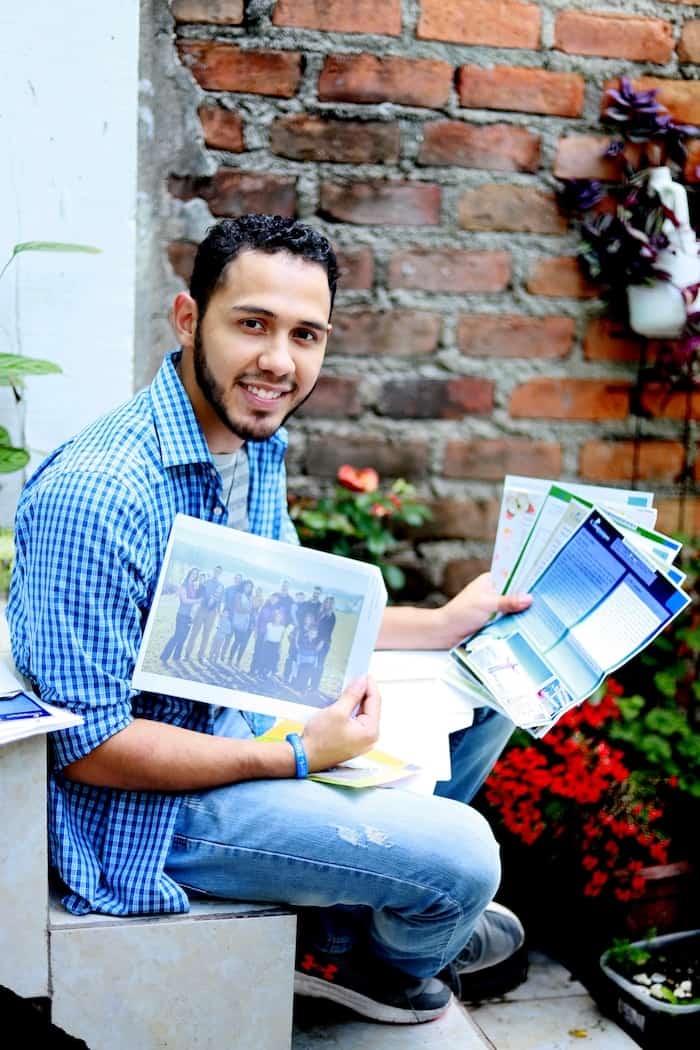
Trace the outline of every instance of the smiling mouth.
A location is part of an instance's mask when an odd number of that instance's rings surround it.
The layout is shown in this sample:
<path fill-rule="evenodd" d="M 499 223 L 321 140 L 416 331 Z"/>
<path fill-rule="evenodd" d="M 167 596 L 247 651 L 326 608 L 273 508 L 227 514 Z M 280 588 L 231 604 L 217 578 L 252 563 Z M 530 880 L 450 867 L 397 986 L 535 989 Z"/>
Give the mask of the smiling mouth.
<path fill-rule="evenodd" d="M 269 402 L 277 401 L 291 393 L 290 389 L 274 389 L 263 387 L 248 383 L 240 383 L 245 391 L 257 399 Z"/>

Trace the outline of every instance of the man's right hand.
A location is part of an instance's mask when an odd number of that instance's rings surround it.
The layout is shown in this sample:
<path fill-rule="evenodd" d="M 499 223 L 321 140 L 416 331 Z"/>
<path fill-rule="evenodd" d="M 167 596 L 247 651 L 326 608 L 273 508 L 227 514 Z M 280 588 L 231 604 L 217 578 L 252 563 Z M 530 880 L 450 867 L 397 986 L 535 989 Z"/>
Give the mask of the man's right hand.
<path fill-rule="evenodd" d="M 374 680 L 368 676 L 353 680 L 336 702 L 314 715 L 305 726 L 302 738 L 307 757 L 309 772 L 319 772 L 362 754 L 371 749 L 378 739 L 381 698 Z M 357 715 L 352 716 L 357 707 Z"/>

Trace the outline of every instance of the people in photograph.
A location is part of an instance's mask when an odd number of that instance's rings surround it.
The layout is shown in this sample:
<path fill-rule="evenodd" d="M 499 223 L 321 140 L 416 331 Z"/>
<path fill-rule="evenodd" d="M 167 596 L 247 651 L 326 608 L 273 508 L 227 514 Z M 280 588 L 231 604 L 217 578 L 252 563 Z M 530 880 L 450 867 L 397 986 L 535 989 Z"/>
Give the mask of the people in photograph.
<path fill-rule="evenodd" d="M 332 638 L 336 623 L 336 617 L 334 609 L 334 596 L 326 596 L 322 602 L 317 621 L 318 635 L 320 643 L 316 660 L 314 674 L 311 684 L 314 689 L 318 691 L 322 680 L 325 664 L 332 642 Z"/>
<path fill-rule="evenodd" d="M 496 988 L 513 972 L 523 950 L 523 929 L 516 916 L 493 900 L 500 878 L 498 846 L 485 819 L 469 805 L 513 731 L 512 723 L 490 707 L 476 707 L 472 726 L 451 736 L 451 777 L 430 796 L 386 789 L 341 790 L 308 777 L 366 753 L 377 741 L 382 698 L 370 675 L 351 682 L 338 700 L 316 711 L 292 740 L 256 740 L 256 721 L 249 712 L 206 703 L 206 685 L 199 701 L 140 693 L 131 687 L 134 667 L 176 513 L 229 525 L 228 495 L 213 457 L 245 451 L 247 466 L 247 528 L 251 533 L 286 543 L 299 542 L 286 505 L 285 422 L 306 401 L 319 379 L 330 332 L 338 265 L 330 242 L 311 226 L 278 216 L 245 215 L 215 222 L 196 251 L 189 290 L 177 293 L 170 314 L 179 346 L 167 355 L 150 386 L 55 450 L 25 482 L 15 520 L 16 557 L 7 611 L 14 662 L 44 698 L 81 714 L 81 724 L 50 734 L 48 813 L 51 861 L 70 912 L 126 916 L 186 913 L 190 893 L 285 904 L 298 914 L 295 993 L 347 1004 L 368 1019 L 410 1024 L 432 1020 L 447 1010 L 457 978 L 463 989 Z M 531 597 L 498 594 L 485 573 L 440 607 L 387 606 L 376 643 L 381 648 L 449 650 L 499 613 L 515 613 L 529 606 Z M 219 570 L 206 595 L 214 599 L 195 636 L 202 657 L 221 600 Z M 240 530 L 231 529 L 232 551 Z"/>
<path fill-rule="evenodd" d="M 242 573 L 236 573 L 234 577 L 233 583 L 225 587 L 223 595 L 222 604 L 232 618 L 233 618 L 235 610 L 236 599 L 239 592 L 242 588 L 244 582 Z"/>
<path fill-rule="evenodd" d="M 181 659 L 183 645 L 191 628 L 194 610 L 199 600 L 200 573 L 196 567 L 191 567 L 177 589 L 177 595 L 179 602 L 176 614 L 175 628 L 160 654 L 160 658 L 163 663 L 167 663 L 171 658 L 177 661 Z"/>
<path fill-rule="evenodd" d="M 241 662 L 249 641 L 252 632 L 254 620 L 253 593 L 253 581 L 247 578 L 242 584 L 236 595 L 232 616 L 233 630 L 233 637 L 228 656 L 229 661 L 232 666 L 236 666 Z"/>
<path fill-rule="evenodd" d="M 291 621 L 293 601 L 292 595 L 289 592 L 289 581 L 285 579 L 281 581 L 279 590 L 277 591 L 278 599 L 278 605 L 281 609 L 283 614 L 283 620 L 286 627 Z"/>
<path fill-rule="evenodd" d="M 315 586 L 309 599 L 302 603 L 299 613 L 302 621 L 310 616 L 317 621 L 322 607 L 322 592 L 320 586 Z"/>
<path fill-rule="evenodd" d="M 217 663 L 227 651 L 232 639 L 233 631 L 233 625 L 231 616 L 226 608 L 222 607 L 217 619 L 210 651 L 209 658 L 212 663 Z"/>
<path fill-rule="evenodd" d="M 186 655 L 188 660 L 192 660 L 198 637 L 199 639 L 198 661 L 202 662 L 205 657 L 210 635 L 214 626 L 220 606 L 224 588 L 220 579 L 222 567 L 218 565 L 213 568 L 212 574 L 203 581 L 200 586 L 200 600 L 193 621 L 186 648 Z"/>
<path fill-rule="evenodd" d="M 259 665 L 261 677 L 265 679 L 278 675 L 281 642 L 285 631 L 284 613 L 281 605 L 276 605 L 273 609 L 271 618 L 265 623 L 264 635 L 259 658 Z"/>
<path fill-rule="evenodd" d="M 305 594 L 299 590 L 295 595 L 290 610 L 287 638 L 287 652 L 283 674 L 284 679 L 287 683 L 291 683 L 296 673 L 296 637 L 300 624 L 301 608 L 305 600 Z"/>
<path fill-rule="evenodd" d="M 255 633 L 254 649 L 250 669 L 252 674 L 259 676 L 264 676 L 265 668 L 263 654 L 267 637 L 267 627 L 279 607 L 277 594 L 273 591 L 265 600 L 257 614 L 254 627 Z"/>
<path fill-rule="evenodd" d="M 311 614 L 308 614 L 297 630 L 295 646 L 296 655 L 294 679 L 292 685 L 295 690 L 303 694 L 315 687 L 315 681 L 317 670 L 317 663 L 322 643 L 319 633 L 318 625 Z"/>

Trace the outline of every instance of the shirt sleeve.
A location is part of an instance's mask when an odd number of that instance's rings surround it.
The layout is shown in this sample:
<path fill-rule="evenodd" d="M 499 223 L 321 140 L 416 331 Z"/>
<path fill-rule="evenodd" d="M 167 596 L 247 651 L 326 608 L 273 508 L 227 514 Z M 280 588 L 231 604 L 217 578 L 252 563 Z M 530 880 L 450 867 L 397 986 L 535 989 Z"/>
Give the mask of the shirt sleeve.
<path fill-rule="evenodd" d="M 56 765 L 60 768 L 82 757 L 132 721 L 131 699 L 135 692 L 130 683 L 141 639 L 143 620 L 150 596 L 146 582 L 149 575 L 148 531 L 139 502 L 115 479 L 75 473 L 42 480 L 16 517 L 16 585 L 24 619 L 24 635 L 14 659 L 35 682 L 42 700 L 68 708 L 84 718 L 82 725 L 51 734 Z"/>
<path fill-rule="evenodd" d="M 287 482 L 286 469 L 283 464 L 280 482 L 281 488 L 281 507 L 280 540 L 289 544 L 300 545 L 299 537 L 295 526 L 289 514 L 287 496 Z"/>

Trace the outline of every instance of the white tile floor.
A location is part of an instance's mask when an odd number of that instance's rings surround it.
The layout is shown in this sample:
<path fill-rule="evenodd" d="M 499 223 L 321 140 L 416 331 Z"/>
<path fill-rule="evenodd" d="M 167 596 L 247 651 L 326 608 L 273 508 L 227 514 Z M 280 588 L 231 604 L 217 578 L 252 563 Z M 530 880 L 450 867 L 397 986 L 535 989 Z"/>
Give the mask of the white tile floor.
<path fill-rule="evenodd" d="M 456 1002 L 443 1017 L 432 1023 L 416 1026 L 389 1026 L 366 1023 L 347 1014 L 314 1004 L 312 1009 L 300 1003 L 293 1039 L 293 1050 L 574 1050 L 638 1050 L 637 1044 L 599 1011 L 583 986 L 572 978 L 564 968 L 541 953 L 531 952 L 528 980 L 502 999 L 466 1008 Z"/>

